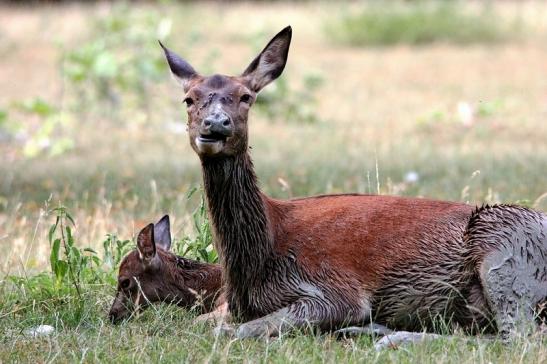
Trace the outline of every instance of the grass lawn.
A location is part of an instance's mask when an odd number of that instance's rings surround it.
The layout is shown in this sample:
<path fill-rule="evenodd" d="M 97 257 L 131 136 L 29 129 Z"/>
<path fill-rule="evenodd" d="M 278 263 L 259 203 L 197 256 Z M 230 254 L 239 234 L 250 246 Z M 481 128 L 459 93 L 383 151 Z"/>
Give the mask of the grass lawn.
<path fill-rule="evenodd" d="M 233 340 L 213 336 L 211 327 L 191 324 L 193 316 L 173 307 L 162 306 L 151 310 L 129 323 L 114 327 L 104 319 L 109 290 L 105 289 L 88 298 L 81 319 L 60 319 L 59 316 L 71 315 L 62 308 L 55 313 L 46 314 L 40 309 L 7 319 L 3 318 L 2 327 L 4 332 L 0 352 L 1 362 L 51 362 L 102 362 L 106 361 L 125 362 L 155 362 L 159 361 L 174 362 L 296 362 L 340 362 L 463 363 L 543 363 L 547 355 L 546 340 L 537 338 L 520 338 L 508 346 L 495 342 L 489 342 L 457 335 L 453 338 L 434 341 L 393 350 L 375 351 L 371 338 L 365 337 L 349 340 L 338 340 L 330 335 L 309 335 L 297 334 L 269 341 L 257 340 Z M 39 322 L 57 323 L 57 331 L 49 337 L 35 338 L 25 336 L 22 330 Z"/>

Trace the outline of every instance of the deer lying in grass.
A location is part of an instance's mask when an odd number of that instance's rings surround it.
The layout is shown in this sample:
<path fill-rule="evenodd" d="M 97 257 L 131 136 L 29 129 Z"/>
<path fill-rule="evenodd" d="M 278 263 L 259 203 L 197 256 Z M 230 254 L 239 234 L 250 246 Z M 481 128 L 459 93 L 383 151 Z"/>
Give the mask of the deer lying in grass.
<path fill-rule="evenodd" d="M 238 338 L 277 335 L 290 329 L 311 325 L 324 329 L 374 321 L 392 328 L 410 330 L 434 329 L 437 321 L 441 320 L 471 330 L 496 330 L 506 337 L 534 321 L 534 308 L 547 297 L 547 215 L 523 207 L 507 205 L 475 207 L 460 203 L 401 197 L 351 194 L 319 196 L 285 201 L 269 198 L 260 191 L 248 148 L 248 113 L 259 91 L 281 74 L 286 64 L 292 32 L 289 26 L 275 36 L 240 76 L 201 76 L 183 59 L 162 45 L 169 67 L 184 89 L 190 144 L 200 158 L 209 211 L 222 267 L 225 293 L 232 317 L 244 322 L 236 331 Z"/>
<path fill-rule="evenodd" d="M 177 256 L 170 251 L 171 241 L 169 216 L 165 215 L 156 225 L 150 224 L 141 230 L 137 239 L 137 249 L 129 253 L 123 260 L 119 269 L 117 292 L 108 316 L 112 322 L 116 323 L 154 302 L 164 302 L 173 303 L 186 308 L 197 308 L 204 312 L 209 312 L 218 307 L 221 311 L 224 301 L 221 294 L 221 269 L 219 265 L 200 262 Z"/>
<path fill-rule="evenodd" d="M 217 321 L 221 330 L 233 331 L 232 327 L 225 323 L 229 318 L 225 300 L 221 292 L 220 265 L 203 263 L 177 256 L 170 251 L 171 243 L 169 216 L 165 215 L 155 226 L 151 224 L 141 230 L 138 236 L 138 248 L 127 255 L 120 265 L 117 292 L 109 314 L 110 319 L 113 323 L 117 323 L 144 308 L 152 302 L 165 302 L 178 305 L 187 308 L 198 308 L 203 314 L 196 318 L 195 322 L 212 321 Z M 382 325 L 372 323 L 362 327 L 348 327 L 335 331 L 338 336 L 349 336 L 365 334 L 385 337 L 375 343 L 375 348 L 379 350 L 388 347 L 395 347 L 403 344 L 423 340 L 423 334 L 408 332 L 395 332 Z M 143 258 L 146 252 L 154 251 L 154 247 L 160 263 L 155 265 L 145 264 Z M 543 302 L 542 306 L 538 308 L 538 312 L 543 312 L 542 317 L 543 321 L 547 320 L 545 306 L 547 302 Z M 429 337 L 437 339 L 438 335 L 433 335 Z M 131 280 L 136 284 L 131 286 Z"/>
<path fill-rule="evenodd" d="M 109 318 L 113 323 L 117 323 L 155 302 L 161 302 L 175 304 L 185 308 L 198 308 L 203 314 L 196 318 L 196 322 L 215 321 L 223 325 L 229 317 L 221 285 L 221 268 L 219 264 L 204 263 L 178 256 L 170 251 L 171 241 L 169 216 L 165 215 L 156 225 L 150 224 L 143 228 L 137 236 L 137 248 L 128 254 L 122 261 L 119 268 L 117 292 L 109 313 Z M 358 332 L 365 332 L 375 335 L 385 335 L 391 333 L 389 329 L 380 325 L 370 325 Z M 352 335 L 356 328 L 347 328 L 339 331 L 341 335 Z M 232 329 L 228 325 L 223 328 Z"/>
<path fill-rule="evenodd" d="M 194 322 L 217 321 L 220 329 L 233 331 L 232 327 L 225 322 L 230 318 L 222 291 L 220 275 L 221 269 L 219 264 L 208 264 L 177 256 L 170 251 L 171 243 L 169 215 L 165 215 L 156 225 L 150 224 L 141 230 L 137 239 L 137 248 L 126 256 L 120 265 L 119 271 L 117 292 L 109 313 L 109 317 L 112 323 L 118 323 L 145 308 L 151 303 L 160 302 L 175 304 L 185 308 L 198 308 L 203 314 L 197 317 Z M 375 324 L 371 324 L 364 327 L 356 328 L 348 327 L 337 331 L 338 335 L 344 336 L 366 333 L 375 336 L 393 335 L 385 338 L 390 340 L 384 344 L 378 342 L 381 348 L 392 345 L 396 340 L 400 342 L 411 339 L 415 333 L 394 333 L 386 327 Z"/>

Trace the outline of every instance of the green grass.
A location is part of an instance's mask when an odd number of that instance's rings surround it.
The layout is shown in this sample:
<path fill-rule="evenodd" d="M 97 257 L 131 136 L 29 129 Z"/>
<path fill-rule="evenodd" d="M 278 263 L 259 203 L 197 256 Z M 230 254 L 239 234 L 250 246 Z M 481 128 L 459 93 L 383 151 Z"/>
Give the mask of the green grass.
<path fill-rule="evenodd" d="M 355 46 L 404 44 L 421 45 L 438 42 L 462 44 L 495 43 L 509 39 L 515 36 L 518 29 L 515 24 L 507 24 L 494 13 L 490 7 L 485 6 L 479 11 L 470 11 L 461 6 L 461 2 L 455 1 L 415 1 L 402 3 L 397 1 L 383 2 L 371 1 L 366 3 L 366 7 L 359 12 L 349 13 L 340 19 L 329 22 L 327 28 L 328 35 L 338 42 Z"/>
<path fill-rule="evenodd" d="M 84 285 L 82 301 L 76 300 L 73 292 L 66 291 L 58 296 L 45 299 L 44 294 L 27 288 L 16 288 L 4 281 L 0 287 L 3 299 L 0 303 L 1 330 L 0 362 L 77 362 L 232 362 L 324 362 L 379 363 L 396 362 L 406 363 L 417 362 L 424 363 L 521 362 L 540 363 L 547 358 L 547 339 L 533 338 L 518 338 L 507 346 L 477 338 L 456 335 L 452 337 L 394 350 L 375 351 L 371 337 L 339 340 L 328 334 L 307 334 L 297 333 L 269 341 L 259 340 L 235 340 L 225 337 L 216 337 L 209 325 L 192 323 L 195 314 L 168 305 L 155 305 L 131 321 L 113 327 L 105 317 L 114 290 L 108 285 Z M 51 336 L 33 338 L 26 333 L 27 329 L 40 324 L 50 324 L 56 329 Z"/>

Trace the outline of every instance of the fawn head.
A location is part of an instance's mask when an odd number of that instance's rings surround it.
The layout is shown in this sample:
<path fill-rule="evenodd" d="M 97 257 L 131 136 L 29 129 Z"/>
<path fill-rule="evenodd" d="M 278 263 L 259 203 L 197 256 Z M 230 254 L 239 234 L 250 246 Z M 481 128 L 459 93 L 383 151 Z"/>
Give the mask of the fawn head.
<path fill-rule="evenodd" d="M 201 158 L 231 156 L 241 154 L 247 151 L 248 142 L 247 137 L 248 131 L 247 122 L 249 110 L 256 98 L 257 93 L 268 84 L 280 76 L 286 64 L 292 33 L 291 27 L 289 26 L 278 33 L 256 57 L 240 76 L 231 76 L 219 75 L 205 76 L 199 75 L 190 64 L 161 44 L 171 71 L 174 76 L 181 84 L 185 93 L 184 100 L 187 106 L 188 120 L 188 128 L 191 146 Z"/>
<path fill-rule="evenodd" d="M 196 295 L 188 288 L 194 284 L 185 280 L 178 272 L 178 261 L 176 256 L 169 252 L 171 241 L 169 216 L 165 215 L 156 225 L 150 224 L 143 228 L 137 236 L 137 248 L 126 256 L 120 264 L 118 279 L 117 292 L 109 313 L 109 317 L 112 322 L 116 323 L 128 317 L 133 313 L 146 307 L 151 303 L 161 301 L 174 302 L 183 306 L 192 306 L 196 300 Z"/>

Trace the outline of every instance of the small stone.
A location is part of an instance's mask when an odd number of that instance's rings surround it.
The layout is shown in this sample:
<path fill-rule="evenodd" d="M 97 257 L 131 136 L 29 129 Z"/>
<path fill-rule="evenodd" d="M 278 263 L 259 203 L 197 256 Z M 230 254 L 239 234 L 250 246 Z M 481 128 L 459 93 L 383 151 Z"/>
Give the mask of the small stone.
<path fill-rule="evenodd" d="M 27 336 L 36 337 L 48 336 L 54 333 L 55 330 L 53 326 L 47 325 L 39 325 L 39 326 L 26 330 L 25 333 Z"/>

